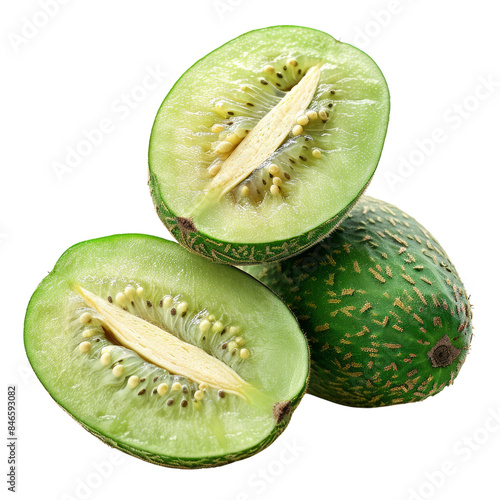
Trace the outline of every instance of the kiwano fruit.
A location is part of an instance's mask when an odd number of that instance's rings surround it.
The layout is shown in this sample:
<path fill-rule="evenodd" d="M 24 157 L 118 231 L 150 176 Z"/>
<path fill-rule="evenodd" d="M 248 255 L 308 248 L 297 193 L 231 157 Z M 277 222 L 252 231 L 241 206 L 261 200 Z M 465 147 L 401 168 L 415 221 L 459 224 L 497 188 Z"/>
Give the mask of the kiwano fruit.
<path fill-rule="evenodd" d="M 334 233 L 304 253 L 279 263 L 244 268 L 281 296 L 296 315 L 310 342 L 311 358 L 311 374 L 308 392 L 325 399 L 350 406 L 372 407 L 419 401 L 437 393 L 454 381 L 468 353 L 472 335 L 472 314 L 467 294 L 456 270 L 446 253 L 432 235 L 414 219 L 390 204 L 368 197 L 363 197 Z"/>
<path fill-rule="evenodd" d="M 276 26 L 250 32 L 230 41 L 198 61 L 182 75 L 163 101 L 154 122 L 149 149 L 149 183 L 156 210 L 161 220 L 181 244 L 213 261 L 239 265 L 282 260 L 311 246 L 337 226 L 367 186 L 378 164 L 388 125 L 390 102 L 386 81 L 374 61 L 363 52 L 320 31 L 296 26 Z"/>
<path fill-rule="evenodd" d="M 149 462 L 174 467 L 206 467 L 220 465 L 250 456 L 271 443 L 284 429 L 306 389 L 309 366 L 308 345 L 293 315 L 278 297 L 256 280 L 233 267 L 216 265 L 173 242 L 145 235 L 116 235 L 79 243 L 66 251 L 32 296 L 25 319 L 25 347 L 30 362 L 36 374 L 55 401 L 89 431 L 108 444 Z"/>

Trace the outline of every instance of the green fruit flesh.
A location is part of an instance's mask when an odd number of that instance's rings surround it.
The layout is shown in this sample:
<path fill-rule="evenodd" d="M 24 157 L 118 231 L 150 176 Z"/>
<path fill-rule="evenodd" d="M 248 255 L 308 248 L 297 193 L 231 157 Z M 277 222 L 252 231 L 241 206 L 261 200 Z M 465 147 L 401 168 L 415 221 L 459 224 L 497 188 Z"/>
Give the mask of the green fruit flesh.
<path fill-rule="evenodd" d="M 196 63 L 181 77 L 163 102 L 154 123 L 149 150 L 150 185 L 157 211 L 163 221 L 181 243 L 215 261 L 242 263 L 269 261 L 287 257 L 311 245 L 335 227 L 369 182 L 378 163 L 386 132 L 389 110 L 389 93 L 383 76 L 373 61 L 362 52 L 323 33 L 312 29 L 289 26 L 279 26 L 251 32 L 229 42 Z"/>
<path fill-rule="evenodd" d="M 54 399 L 88 430 L 108 443 L 143 459 L 163 465 L 183 467 L 196 467 L 220 465 L 255 453 L 274 440 L 284 428 L 306 388 L 309 363 L 307 343 L 293 315 L 271 291 L 237 269 L 217 266 L 171 242 L 143 235 L 119 235 L 80 243 L 67 251 L 33 294 L 25 319 L 25 345 L 30 362 L 38 377 Z"/>
<path fill-rule="evenodd" d="M 466 357 L 472 336 L 471 309 L 463 284 L 444 250 L 427 230 L 398 208 L 373 198 L 363 197 L 344 220 L 336 232 L 300 256 L 272 265 L 247 267 L 247 271 L 256 276 L 282 297 L 296 315 L 310 342 L 311 356 L 311 377 L 308 391 L 312 394 L 345 405 L 371 407 L 418 401 L 435 394 L 454 381 Z"/>

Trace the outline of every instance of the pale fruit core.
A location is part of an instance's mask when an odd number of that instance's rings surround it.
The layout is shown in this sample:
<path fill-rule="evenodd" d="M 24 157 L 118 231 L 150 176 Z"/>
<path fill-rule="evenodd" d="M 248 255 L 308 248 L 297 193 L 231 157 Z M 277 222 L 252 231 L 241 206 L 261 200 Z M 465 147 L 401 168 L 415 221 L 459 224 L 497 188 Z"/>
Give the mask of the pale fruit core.
<path fill-rule="evenodd" d="M 200 348 L 182 340 L 173 334 L 105 300 L 76 284 L 72 287 L 83 299 L 87 306 L 93 308 L 99 315 L 99 319 L 105 328 L 109 330 L 117 342 L 134 351 L 145 360 L 167 370 L 173 374 L 184 376 L 199 384 L 203 383 L 207 385 L 239 396 L 248 399 L 249 393 L 256 391 L 253 387 L 242 379 L 232 368 Z"/>
<path fill-rule="evenodd" d="M 280 146 L 296 124 L 297 117 L 304 114 L 314 95 L 319 82 L 321 65 L 317 64 L 309 69 L 299 83 L 295 85 L 279 103 L 265 115 L 224 161 L 219 171 L 205 192 L 203 198 L 193 210 L 193 214 L 200 213 L 205 207 L 217 202 L 226 194 L 237 186 L 265 161 Z"/>

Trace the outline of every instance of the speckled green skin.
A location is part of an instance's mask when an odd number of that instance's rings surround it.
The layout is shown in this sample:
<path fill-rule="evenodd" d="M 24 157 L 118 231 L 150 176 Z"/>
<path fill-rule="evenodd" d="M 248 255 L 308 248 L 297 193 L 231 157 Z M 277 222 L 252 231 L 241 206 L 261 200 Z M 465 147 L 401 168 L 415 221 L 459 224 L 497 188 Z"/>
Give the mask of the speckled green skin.
<path fill-rule="evenodd" d="M 282 297 L 296 315 L 310 342 L 312 360 L 309 393 L 331 401 L 351 406 L 372 407 L 419 401 L 437 393 L 453 382 L 466 357 L 472 337 L 471 309 L 466 292 L 455 268 L 442 248 L 428 231 L 405 213 L 393 206 L 373 198 L 363 197 L 336 232 L 305 253 L 280 263 L 267 266 L 254 266 L 244 269 L 262 281 Z"/>
<path fill-rule="evenodd" d="M 158 216 L 177 241 L 191 251 L 201 255 L 216 263 L 239 265 L 261 263 L 278 261 L 300 253 L 312 246 L 334 230 L 357 201 L 362 192 L 342 211 L 310 231 L 287 240 L 281 240 L 271 243 L 234 243 L 221 241 L 207 235 L 179 219 L 169 208 L 161 197 L 160 188 L 155 175 L 150 171 L 149 186 Z"/>

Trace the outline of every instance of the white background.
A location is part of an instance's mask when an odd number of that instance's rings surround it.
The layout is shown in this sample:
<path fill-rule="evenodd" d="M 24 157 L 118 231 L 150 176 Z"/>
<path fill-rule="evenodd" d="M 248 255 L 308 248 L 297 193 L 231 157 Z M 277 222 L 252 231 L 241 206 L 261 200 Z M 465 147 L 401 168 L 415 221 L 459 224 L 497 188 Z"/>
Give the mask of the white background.
<path fill-rule="evenodd" d="M 18 499 L 168 498 L 233 500 L 283 498 L 459 499 L 499 497 L 500 433 L 500 396 L 498 391 L 500 344 L 498 320 L 498 200 L 500 123 L 499 4 L 493 0 L 286 1 L 254 0 L 189 1 L 65 0 L 47 0 L 52 6 L 50 18 L 43 14 L 40 0 L 2 2 L 0 17 L 2 70 L 0 104 L 2 126 L 0 219 L 2 278 L 2 400 L 10 382 L 18 385 Z M 222 468 L 194 471 L 160 468 L 112 450 L 81 428 L 51 400 L 29 367 L 22 344 L 23 316 L 31 293 L 66 248 L 78 241 L 121 232 L 140 232 L 169 237 L 154 211 L 147 188 L 147 153 L 149 134 L 157 109 L 173 82 L 197 59 L 244 31 L 275 24 L 296 24 L 318 28 L 365 50 L 379 64 L 389 84 L 392 98 L 391 121 L 382 160 L 368 193 L 396 204 L 423 223 L 441 242 L 460 272 L 474 306 L 474 335 L 472 350 L 454 386 L 422 403 L 369 410 L 343 407 L 306 395 L 287 430 L 274 445 L 252 458 Z M 53 164 L 64 163 L 68 148 L 74 148 L 105 119 L 109 131 L 79 164 L 58 178 Z M 155 88 L 140 88 L 149 70 L 158 73 Z M 2 479 L 6 471 L 7 447 L 1 446 Z M 438 134 L 439 144 L 429 142 Z"/>

